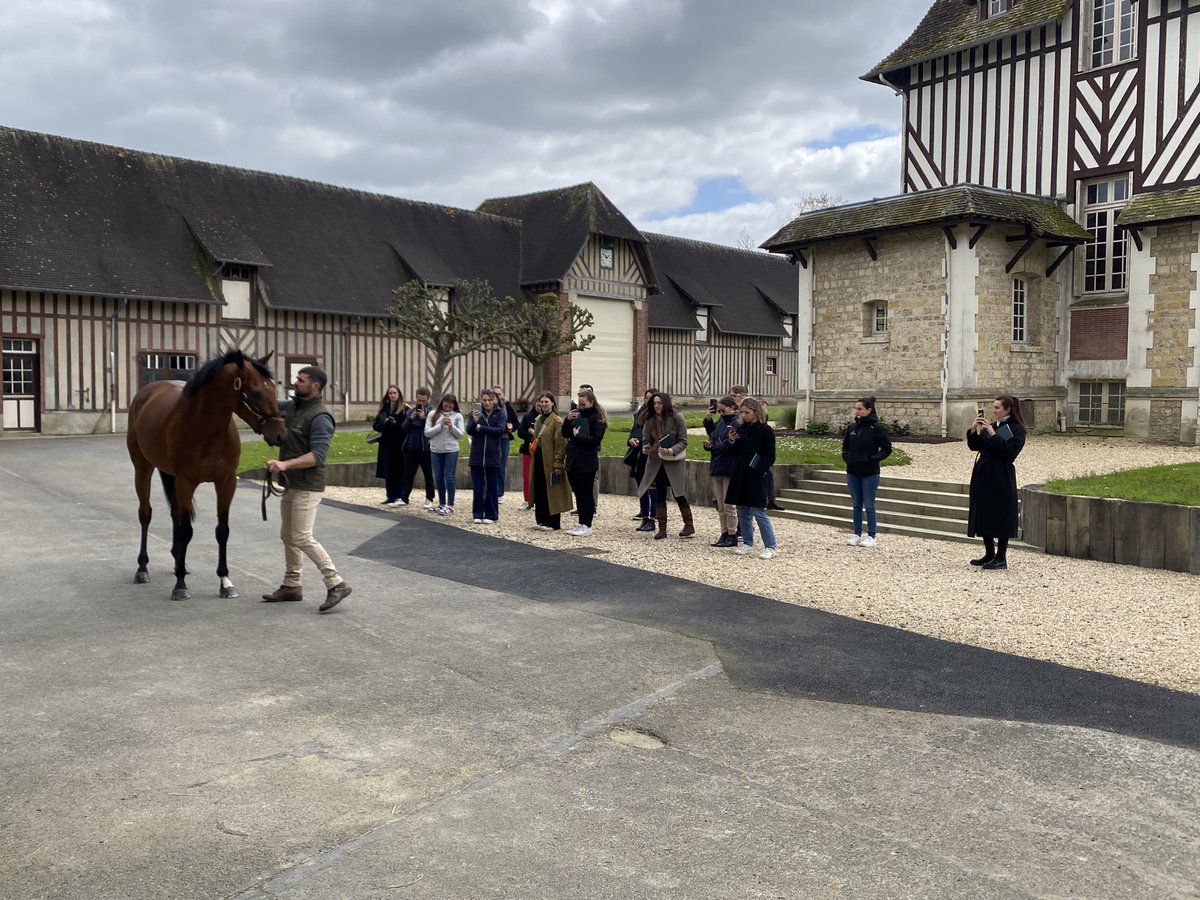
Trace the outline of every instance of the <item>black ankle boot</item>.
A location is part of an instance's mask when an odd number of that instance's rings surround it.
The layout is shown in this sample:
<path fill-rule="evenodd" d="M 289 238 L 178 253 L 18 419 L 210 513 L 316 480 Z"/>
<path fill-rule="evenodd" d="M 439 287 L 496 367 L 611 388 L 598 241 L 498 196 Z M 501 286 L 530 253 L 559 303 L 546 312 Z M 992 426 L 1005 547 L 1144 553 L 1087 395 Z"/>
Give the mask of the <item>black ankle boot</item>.
<path fill-rule="evenodd" d="M 986 566 L 994 560 L 995 556 L 992 554 L 985 554 L 984 556 L 979 558 L 970 560 L 970 565 L 980 567 Z"/>
<path fill-rule="evenodd" d="M 991 560 L 982 564 L 982 568 L 991 570 L 1006 569 L 1007 567 L 1006 559 L 1004 557 L 996 556 Z"/>
<path fill-rule="evenodd" d="M 714 547 L 714 548 L 726 546 L 726 541 L 727 535 L 723 531 L 715 541 L 710 544 L 710 547 Z"/>
<path fill-rule="evenodd" d="M 635 530 L 639 532 L 647 532 L 656 530 L 654 520 L 650 518 L 642 519 L 642 523 Z"/>

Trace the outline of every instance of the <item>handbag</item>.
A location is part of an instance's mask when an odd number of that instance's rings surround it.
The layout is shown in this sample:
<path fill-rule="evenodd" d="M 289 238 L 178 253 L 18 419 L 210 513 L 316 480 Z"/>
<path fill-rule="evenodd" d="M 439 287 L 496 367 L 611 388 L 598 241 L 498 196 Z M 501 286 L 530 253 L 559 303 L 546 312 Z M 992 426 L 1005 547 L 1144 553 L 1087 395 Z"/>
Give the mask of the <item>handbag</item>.
<path fill-rule="evenodd" d="M 537 453 L 539 443 L 539 438 L 532 438 L 529 443 L 529 452 L 531 456 Z"/>
<path fill-rule="evenodd" d="M 630 446 L 626 452 L 623 459 L 623 464 L 629 467 L 633 467 L 636 465 L 638 457 L 641 451 L 641 447 L 634 447 Z"/>
<path fill-rule="evenodd" d="M 375 432 L 367 436 L 366 442 L 369 444 L 376 444 L 382 439 L 382 434 L 378 432 Z"/>

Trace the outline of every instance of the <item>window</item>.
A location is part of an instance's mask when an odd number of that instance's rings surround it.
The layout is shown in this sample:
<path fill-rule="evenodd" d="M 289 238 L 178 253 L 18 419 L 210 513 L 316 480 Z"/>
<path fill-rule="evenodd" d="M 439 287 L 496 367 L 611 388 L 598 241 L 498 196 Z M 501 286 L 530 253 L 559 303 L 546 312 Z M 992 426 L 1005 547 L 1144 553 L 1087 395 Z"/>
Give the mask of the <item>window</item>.
<path fill-rule="evenodd" d="M 1125 232 L 1115 227 L 1114 220 L 1129 198 L 1129 183 L 1127 174 L 1090 182 L 1084 187 L 1083 224 L 1093 237 L 1084 246 L 1083 289 L 1084 293 L 1126 291 L 1127 259 L 1127 240 Z"/>
<path fill-rule="evenodd" d="M 139 385 L 144 386 L 154 381 L 167 380 L 187 380 L 196 367 L 197 357 L 193 354 L 185 354 L 161 352 L 149 352 L 138 355 L 139 375 Z"/>
<path fill-rule="evenodd" d="M 34 395 L 36 373 L 35 346 L 33 340 L 17 339 L 4 339 L 2 344 L 3 356 L 2 384 L 4 394 L 10 396 L 30 396 Z"/>
<path fill-rule="evenodd" d="M 766 357 L 766 374 L 771 375 L 778 375 L 778 357 Z"/>
<path fill-rule="evenodd" d="M 1080 382 L 1079 387 L 1079 407 L 1077 424 L 1086 425 L 1123 426 L 1125 419 L 1125 394 L 1126 386 L 1124 382 Z"/>
<path fill-rule="evenodd" d="M 696 342 L 703 343 L 709 341 L 709 309 L 701 307 L 696 310 L 696 318 L 698 322 L 698 327 L 695 333 L 695 338 Z"/>
<path fill-rule="evenodd" d="M 872 306 L 872 313 L 871 332 L 875 334 L 885 334 L 888 330 L 887 304 L 886 301 L 876 301 Z"/>
<path fill-rule="evenodd" d="M 1026 343 L 1028 339 L 1027 318 L 1027 286 L 1025 280 L 1020 278 L 1014 278 L 1012 285 L 1012 318 L 1011 333 L 1012 341 L 1018 343 Z"/>
<path fill-rule="evenodd" d="M 1136 56 L 1136 21 L 1135 4 L 1130 0 L 1088 0 L 1086 7 L 1087 17 L 1086 63 L 1088 68 L 1094 69 L 1131 60 Z"/>
<path fill-rule="evenodd" d="M 1012 5 L 1012 0 L 985 0 L 981 7 L 983 18 L 990 19 L 1008 11 Z"/>

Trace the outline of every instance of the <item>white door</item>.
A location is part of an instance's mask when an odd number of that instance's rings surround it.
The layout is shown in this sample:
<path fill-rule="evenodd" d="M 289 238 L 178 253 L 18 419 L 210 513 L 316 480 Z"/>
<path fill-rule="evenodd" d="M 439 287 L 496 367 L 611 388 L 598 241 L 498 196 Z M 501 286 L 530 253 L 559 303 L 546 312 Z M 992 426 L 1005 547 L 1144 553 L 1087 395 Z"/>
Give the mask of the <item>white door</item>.
<path fill-rule="evenodd" d="M 574 297 L 576 304 L 592 313 L 594 322 L 591 332 L 596 337 L 586 350 L 573 354 L 572 361 L 573 382 L 572 393 L 583 383 L 592 384 L 601 405 L 616 411 L 628 410 L 635 393 L 633 381 L 634 325 L 634 310 L 631 302 L 584 296 Z"/>

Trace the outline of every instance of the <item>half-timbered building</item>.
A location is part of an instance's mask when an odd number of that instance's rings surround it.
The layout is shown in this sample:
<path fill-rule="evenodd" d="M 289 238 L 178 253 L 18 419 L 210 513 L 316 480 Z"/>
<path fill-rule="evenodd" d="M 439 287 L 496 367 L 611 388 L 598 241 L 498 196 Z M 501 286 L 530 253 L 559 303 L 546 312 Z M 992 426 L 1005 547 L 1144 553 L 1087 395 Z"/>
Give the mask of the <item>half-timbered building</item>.
<path fill-rule="evenodd" d="M 1196 441 L 1200 393 L 1200 137 L 1200 1 L 1181 0 L 937 0 L 907 40 L 863 77 L 892 89 L 903 99 L 901 196 L 873 202 L 879 221 L 871 228 L 854 208 L 814 212 L 791 223 L 763 246 L 801 261 L 802 324 L 810 357 L 800 417 L 819 417 L 857 392 L 872 390 L 924 429 L 964 428 L 980 402 L 1006 390 L 1031 400 L 1038 426 L 1098 429 L 1163 440 Z M 957 193 L 1026 212 L 1001 218 L 955 201 L 949 220 L 911 199 L 927 195 L 937 206 Z M 874 305 L 875 326 L 834 332 Z M 1050 217 L 1054 206 L 1077 224 L 1040 227 L 1030 219 Z M 923 348 L 911 355 L 936 364 L 910 367 L 895 354 L 898 346 Z M 921 246 L 910 266 L 898 262 L 915 240 Z M 829 355 L 857 360 L 851 368 L 830 366 Z"/>
<path fill-rule="evenodd" d="M 596 338 L 588 350 L 553 361 L 546 366 L 547 388 L 566 395 L 578 383 L 589 381 L 612 409 L 628 409 L 647 384 L 668 379 L 650 367 L 650 332 L 662 297 L 650 243 L 592 183 L 528 196 L 488 200 L 477 210 L 458 209 L 284 177 L 0 127 L 0 365 L 0 413 L 4 430 L 73 433 L 123 430 L 128 402 L 143 383 L 163 378 L 185 378 L 203 360 L 234 347 L 256 355 L 274 352 L 274 366 L 285 384 L 300 366 L 319 363 L 332 376 L 326 398 L 344 420 L 359 420 L 373 412 L 390 382 L 410 391 L 428 379 L 430 361 L 424 347 L 389 334 L 387 309 L 395 289 L 415 278 L 450 290 L 459 280 L 485 279 L 498 294 L 519 297 L 550 291 L 593 312 Z M 515 399 L 532 391 L 532 368 L 504 349 L 456 359 L 448 387 L 464 395 L 501 383 Z M 768 286 L 780 315 L 761 326 L 772 334 L 795 302 L 795 283 L 785 260 L 749 253 L 763 268 L 788 275 L 772 282 L 755 269 L 745 274 Z M 750 297 L 746 319 L 761 320 L 760 303 L 731 276 L 703 287 L 710 299 L 721 294 L 731 310 Z M 695 396 L 712 393 L 710 382 L 692 377 Z M 675 283 L 689 279 L 666 252 Z M 711 266 L 691 278 L 703 284 L 716 272 Z"/>

